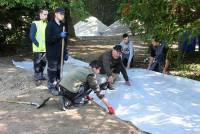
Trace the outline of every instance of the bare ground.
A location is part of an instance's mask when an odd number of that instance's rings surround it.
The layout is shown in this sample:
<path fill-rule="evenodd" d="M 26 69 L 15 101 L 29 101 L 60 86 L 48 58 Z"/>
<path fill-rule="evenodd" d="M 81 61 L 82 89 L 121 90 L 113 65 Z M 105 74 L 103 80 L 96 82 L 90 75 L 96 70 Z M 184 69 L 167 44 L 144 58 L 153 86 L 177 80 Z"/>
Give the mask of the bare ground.
<path fill-rule="evenodd" d="M 85 41 L 81 41 L 74 39 L 71 38 L 70 43 L 69 49 L 70 53 L 70 57 L 71 56 L 75 58 L 79 59 L 83 61 L 89 62 L 93 60 L 98 58 L 103 52 L 108 51 L 112 49 L 116 43 L 114 43 L 111 39 L 110 42 L 103 43 L 97 42 Z M 147 66 L 147 64 L 143 62 L 145 58 L 149 57 L 148 56 L 147 51 L 148 47 L 146 43 L 145 45 L 144 42 L 142 42 L 137 38 L 135 36 L 134 41 L 134 56 L 135 54 L 134 61 L 134 67 L 146 68 Z"/>
<path fill-rule="evenodd" d="M 119 119 L 115 116 L 107 114 L 104 110 L 97 106 L 94 102 L 80 108 L 73 108 L 66 111 L 61 111 L 58 107 L 58 102 L 57 98 L 53 98 L 43 107 L 37 110 L 34 106 L 22 104 L 9 103 L 5 102 L 0 102 L 0 133 L 5 134 L 70 134 L 86 134 L 90 133 L 115 134 L 141 134 L 142 132 L 136 127 L 132 124 L 128 122 L 123 121 Z M 18 68 L 14 67 L 11 62 L 12 57 L 5 57 L 0 59 L 0 101 L 4 100 L 25 101 L 42 102 L 47 96 L 51 96 L 48 92 L 45 81 L 40 86 L 36 86 L 32 78 L 32 73 Z M 83 46 L 77 47 L 75 45 L 70 48 L 71 50 L 71 56 L 75 53 L 84 52 L 77 49 Z M 94 57 L 89 56 L 86 61 L 94 60 Z M 86 58 L 89 53 L 90 47 L 85 46 L 88 50 L 89 51 L 85 54 Z M 75 54 L 78 58 L 82 59 L 79 57 L 85 58 L 80 54 Z M 97 48 L 92 47 L 91 49 L 95 49 Z M 99 54 L 99 51 L 94 53 Z M 106 47 L 111 48 L 109 45 Z M 103 48 L 97 50 L 101 50 L 105 48 Z"/>

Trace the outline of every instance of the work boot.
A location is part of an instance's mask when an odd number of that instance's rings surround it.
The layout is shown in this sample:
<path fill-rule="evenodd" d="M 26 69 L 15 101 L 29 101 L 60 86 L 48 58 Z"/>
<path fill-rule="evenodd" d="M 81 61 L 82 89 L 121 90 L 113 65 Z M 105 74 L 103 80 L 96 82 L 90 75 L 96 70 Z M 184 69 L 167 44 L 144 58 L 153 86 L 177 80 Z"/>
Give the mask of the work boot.
<path fill-rule="evenodd" d="M 46 79 L 43 75 L 43 73 L 39 73 L 38 76 L 38 80 L 46 80 Z"/>
<path fill-rule="evenodd" d="M 36 86 L 40 86 L 42 83 L 43 82 L 39 80 L 35 80 L 35 82 L 34 82 Z"/>
<path fill-rule="evenodd" d="M 101 84 L 100 87 L 101 90 L 107 90 L 108 86 L 108 82 Z"/>
<path fill-rule="evenodd" d="M 52 89 L 55 88 L 54 84 L 50 82 L 48 82 L 47 86 L 50 93 Z"/>
<path fill-rule="evenodd" d="M 56 89 L 56 84 L 54 83 L 48 82 L 48 89 L 49 91 L 52 95 L 57 96 L 59 95 L 59 92 L 57 88 Z"/>
<path fill-rule="evenodd" d="M 67 99 L 67 98 L 63 96 L 59 96 L 59 98 L 60 106 L 61 110 L 66 111 L 68 108 L 69 110 L 69 108 L 71 105 L 71 101 Z"/>
<path fill-rule="evenodd" d="M 59 95 L 59 91 L 55 88 L 51 90 L 52 95 L 57 96 Z"/>
<path fill-rule="evenodd" d="M 37 81 L 39 80 L 39 77 L 40 73 L 34 73 L 34 80 Z"/>
<path fill-rule="evenodd" d="M 114 86 L 112 85 L 114 84 L 109 83 L 108 84 L 107 88 L 110 90 L 115 90 Z"/>
<path fill-rule="evenodd" d="M 33 77 L 34 81 L 34 82 L 36 86 L 40 86 L 42 83 L 42 82 L 39 78 L 39 73 L 34 73 L 34 79 Z"/>

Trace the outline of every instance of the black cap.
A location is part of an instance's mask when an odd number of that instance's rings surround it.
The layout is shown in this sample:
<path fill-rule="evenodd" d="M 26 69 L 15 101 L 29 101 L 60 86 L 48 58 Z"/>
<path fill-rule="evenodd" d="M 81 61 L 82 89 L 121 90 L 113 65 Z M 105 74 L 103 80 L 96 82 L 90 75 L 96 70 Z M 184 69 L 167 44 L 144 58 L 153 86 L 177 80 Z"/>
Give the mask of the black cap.
<path fill-rule="evenodd" d="M 57 13 L 65 13 L 65 10 L 62 8 L 56 8 L 55 11 Z"/>
<path fill-rule="evenodd" d="M 119 52 L 122 52 L 122 46 L 120 45 L 116 45 L 112 48 Z"/>

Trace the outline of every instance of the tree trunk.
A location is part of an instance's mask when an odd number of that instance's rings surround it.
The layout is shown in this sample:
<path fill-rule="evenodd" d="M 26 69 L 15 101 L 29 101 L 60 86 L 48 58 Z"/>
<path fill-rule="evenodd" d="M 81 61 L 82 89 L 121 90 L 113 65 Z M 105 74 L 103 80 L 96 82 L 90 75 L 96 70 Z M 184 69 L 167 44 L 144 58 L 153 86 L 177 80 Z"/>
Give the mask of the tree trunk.
<path fill-rule="evenodd" d="M 68 8 L 64 10 L 66 11 L 65 21 L 66 19 L 65 23 L 66 27 L 66 31 L 68 32 L 70 37 L 75 37 L 75 33 L 73 23 L 72 18 L 70 14 L 70 10 Z"/>

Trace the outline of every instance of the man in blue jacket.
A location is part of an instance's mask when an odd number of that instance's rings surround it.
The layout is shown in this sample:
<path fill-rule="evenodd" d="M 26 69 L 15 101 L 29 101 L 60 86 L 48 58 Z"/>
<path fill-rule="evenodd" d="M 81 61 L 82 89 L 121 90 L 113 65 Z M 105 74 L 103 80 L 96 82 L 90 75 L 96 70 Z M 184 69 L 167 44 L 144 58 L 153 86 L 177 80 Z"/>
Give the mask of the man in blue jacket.
<path fill-rule="evenodd" d="M 55 11 L 55 15 L 54 19 L 48 22 L 46 29 L 46 49 L 48 65 L 47 72 L 48 70 L 48 88 L 50 92 L 52 92 L 56 90 L 55 86 L 60 80 L 60 69 L 62 62 L 61 64 L 62 39 L 64 39 L 65 45 L 64 43 L 65 49 L 63 50 L 66 50 L 67 40 L 67 34 L 64 30 L 63 32 L 64 22 L 63 24 L 65 11 L 63 8 L 57 8 Z"/>

